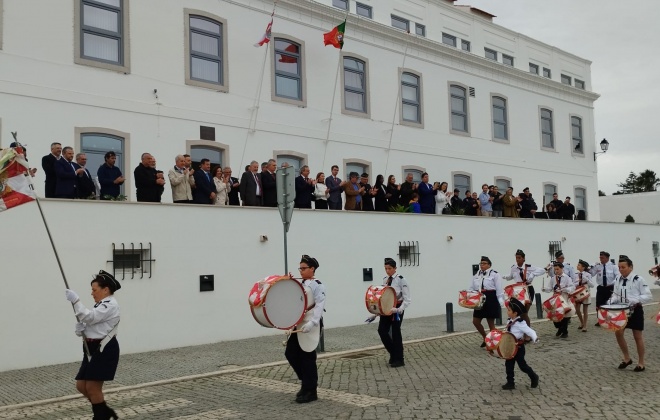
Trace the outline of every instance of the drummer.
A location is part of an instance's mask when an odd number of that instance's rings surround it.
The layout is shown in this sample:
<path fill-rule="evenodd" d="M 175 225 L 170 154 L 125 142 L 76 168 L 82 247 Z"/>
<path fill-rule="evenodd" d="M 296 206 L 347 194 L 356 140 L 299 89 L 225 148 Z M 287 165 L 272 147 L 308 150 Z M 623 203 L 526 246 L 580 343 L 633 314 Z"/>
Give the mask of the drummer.
<path fill-rule="evenodd" d="M 491 269 L 492 263 L 488 257 L 482 256 L 480 262 L 480 270 L 473 277 L 468 290 L 473 291 L 478 291 L 485 295 L 485 301 L 480 309 L 474 309 L 472 323 L 484 339 L 481 344 L 481 348 L 486 346 L 485 338 L 487 334 L 482 324 L 483 318 L 486 318 L 489 330 L 495 330 L 495 319 L 501 317 L 501 308 L 504 304 L 504 295 L 501 276 L 497 271 Z"/>
<path fill-rule="evenodd" d="M 298 333 L 292 333 L 287 342 L 285 355 L 289 363 L 302 383 L 301 388 L 294 399 L 298 403 L 308 403 L 317 400 L 318 373 L 316 363 L 317 355 L 315 350 L 308 352 L 301 348 L 299 341 Z M 299 269 L 303 285 L 310 288 L 314 297 L 315 305 L 313 309 L 313 313 L 310 317 L 306 316 L 307 322 L 297 326 L 298 330 L 304 334 L 317 333 L 322 325 L 322 316 L 325 304 L 325 287 L 315 276 L 315 271 L 320 266 L 316 259 L 307 255 L 303 255 L 300 262 Z M 307 340 L 308 336 L 300 339 Z"/>
<path fill-rule="evenodd" d="M 576 289 L 580 287 L 585 287 L 589 289 L 593 288 L 596 284 L 590 273 L 587 271 L 589 268 L 589 264 L 585 261 L 580 259 L 577 265 L 577 271 L 573 277 L 573 282 Z M 581 302 L 575 302 L 576 312 L 580 322 L 578 329 L 583 332 L 587 332 L 587 328 L 588 308 L 590 304 L 590 297 Z"/>
<path fill-rule="evenodd" d="M 638 361 L 637 365 L 634 369 L 635 372 L 641 372 L 645 370 L 645 346 L 643 337 L 644 321 L 644 313 L 642 304 L 652 301 L 652 296 L 648 286 L 642 277 L 633 273 L 633 262 L 625 255 L 619 256 L 618 268 L 619 274 L 614 283 L 613 293 L 609 303 L 625 303 L 629 305 L 631 313 L 625 328 L 615 332 L 617 342 L 623 354 L 623 361 L 619 364 L 618 369 L 624 369 L 633 363 L 629 353 L 627 343 L 624 336 L 625 329 L 632 329 L 638 355 Z"/>
<path fill-rule="evenodd" d="M 575 289 L 572 279 L 563 272 L 563 264 L 559 262 L 553 263 L 554 269 L 554 276 L 550 278 L 550 280 L 544 287 L 543 291 L 562 295 L 566 302 L 570 301 L 569 293 L 572 293 Z M 568 338 L 568 324 L 569 320 L 572 315 L 572 311 L 567 313 L 560 322 L 554 322 L 554 325 L 557 329 L 556 337 Z"/>
<path fill-rule="evenodd" d="M 528 375 L 531 380 L 531 387 L 534 388 L 538 387 L 539 381 L 539 377 L 527 363 L 525 360 L 525 345 L 523 339 L 524 336 L 529 336 L 535 343 L 539 342 L 536 332 L 523 322 L 522 315 L 525 311 L 523 303 L 512 297 L 508 302 L 507 309 L 508 321 L 506 329 L 509 333 L 513 334 L 518 341 L 518 349 L 514 358 L 506 360 L 505 364 L 507 383 L 502 386 L 502 389 L 509 390 L 515 389 L 514 370 L 516 362 L 521 370 Z"/>
<path fill-rule="evenodd" d="M 532 286 L 532 282 L 535 277 L 545 274 L 547 272 L 542 268 L 533 266 L 529 264 L 525 264 L 525 254 L 522 250 L 518 249 L 515 254 L 516 264 L 512 265 L 510 275 L 502 277 L 505 279 L 520 282 L 525 282 L 528 286 L 528 293 L 531 301 L 525 304 L 525 311 L 519 316 L 526 321 L 528 327 L 530 324 L 530 320 L 527 312 L 534 300 L 535 294 L 534 287 Z"/>
<path fill-rule="evenodd" d="M 600 261 L 591 268 L 590 273 L 595 279 L 597 285 L 596 302 L 596 308 L 598 309 L 610 299 L 614 288 L 614 282 L 616 278 L 620 273 L 616 265 L 610 262 L 610 253 L 602 250 L 599 254 Z M 596 323 L 595 326 L 600 328 L 600 324 Z"/>

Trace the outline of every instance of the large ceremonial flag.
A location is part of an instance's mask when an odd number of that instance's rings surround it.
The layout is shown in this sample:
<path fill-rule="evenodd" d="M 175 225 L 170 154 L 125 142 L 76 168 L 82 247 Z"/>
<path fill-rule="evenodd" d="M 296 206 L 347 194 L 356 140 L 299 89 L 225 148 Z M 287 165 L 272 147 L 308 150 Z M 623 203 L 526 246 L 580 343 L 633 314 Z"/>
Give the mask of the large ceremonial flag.
<path fill-rule="evenodd" d="M 0 212 L 22 204 L 35 200 L 36 196 L 30 185 L 29 181 L 25 174 L 27 173 L 28 164 L 24 156 L 22 147 L 1 149 L 0 151 Z"/>
<path fill-rule="evenodd" d="M 324 33 L 324 44 L 325 46 L 329 45 L 333 45 L 335 48 L 342 49 L 344 42 L 344 34 L 345 30 L 346 20 L 345 21 L 331 30 L 330 32 Z"/>
<path fill-rule="evenodd" d="M 271 20 L 268 24 L 265 32 L 261 39 L 256 43 L 253 45 L 256 47 L 260 47 L 270 42 L 272 34 L 272 30 L 273 18 L 271 15 Z"/>

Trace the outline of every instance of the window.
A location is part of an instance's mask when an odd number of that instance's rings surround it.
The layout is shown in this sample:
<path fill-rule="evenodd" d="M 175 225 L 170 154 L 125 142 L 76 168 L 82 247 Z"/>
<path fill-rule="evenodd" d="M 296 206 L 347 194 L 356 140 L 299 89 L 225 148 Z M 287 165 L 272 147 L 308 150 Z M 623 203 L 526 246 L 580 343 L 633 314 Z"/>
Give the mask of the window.
<path fill-rule="evenodd" d="M 75 63 L 89 65 L 128 73 L 130 71 L 129 64 L 129 53 L 128 20 L 129 0 L 76 0 L 75 5 Z"/>
<path fill-rule="evenodd" d="M 468 121 L 467 104 L 466 89 L 456 85 L 451 85 L 450 88 L 451 116 L 451 128 L 453 131 L 468 132 Z"/>
<path fill-rule="evenodd" d="M 507 189 L 511 187 L 511 180 L 507 178 L 496 178 L 495 180 L 495 184 L 498 188 L 499 192 L 504 195 Z"/>
<path fill-rule="evenodd" d="M 529 63 L 529 72 L 536 75 L 539 75 L 539 66 L 535 64 L 531 63 Z"/>
<path fill-rule="evenodd" d="M 124 133 L 114 132 L 119 135 L 110 134 L 102 132 L 83 132 L 78 129 L 80 137 L 80 153 L 85 153 L 87 158 L 87 162 L 86 166 L 89 170 L 93 178 L 98 182 L 97 173 L 99 167 L 105 163 L 104 154 L 110 151 L 116 153 L 116 160 L 115 165 L 121 172 L 124 177 L 128 180 L 130 177 L 127 173 L 125 165 L 125 139 L 128 135 Z M 124 195 L 130 190 L 125 183 L 120 186 L 120 194 Z"/>
<path fill-rule="evenodd" d="M 495 61 L 497 61 L 497 51 L 492 50 L 488 48 L 485 48 L 485 57 L 488 59 Z"/>
<path fill-rule="evenodd" d="M 507 55 L 503 54 L 502 56 L 503 60 L 503 64 L 511 66 L 514 66 L 514 57 Z"/>
<path fill-rule="evenodd" d="M 348 10 L 348 0 L 333 0 L 332 2 L 333 6 L 344 10 Z"/>
<path fill-rule="evenodd" d="M 557 191 L 557 186 L 553 184 L 543 184 L 543 194 L 544 192 L 543 201 L 543 205 L 544 207 L 553 200 L 553 195 L 558 192 Z M 541 209 L 538 210 L 540 211 L 545 211 L 545 208 Z"/>
<path fill-rule="evenodd" d="M 403 168 L 402 177 L 402 182 L 405 181 L 408 174 L 412 174 L 413 182 L 417 184 L 421 182 L 422 176 L 422 175 L 425 171 L 424 169 L 418 168 L 409 167 L 405 167 Z"/>
<path fill-rule="evenodd" d="M 552 111 L 548 109 L 541 108 L 541 124 L 542 144 L 542 148 L 550 149 L 554 149 L 553 124 Z"/>
<path fill-rule="evenodd" d="M 571 85 L 571 77 L 563 74 L 561 74 L 561 82 L 562 84 Z"/>
<path fill-rule="evenodd" d="M 543 70 L 543 77 L 550 78 L 551 78 L 551 70 L 547 68 L 544 67 Z"/>
<path fill-rule="evenodd" d="M 580 89 L 585 90 L 585 82 L 578 79 L 576 79 L 574 80 L 575 84 L 575 87 Z"/>
<path fill-rule="evenodd" d="M 349 176 L 351 172 L 356 172 L 360 177 L 362 173 L 369 173 L 369 165 L 363 163 L 350 161 L 345 163 L 345 175 L 346 180 L 349 180 Z"/>
<path fill-rule="evenodd" d="M 463 51 L 471 52 L 471 44 L 469 41 L 463 40 L 461 42 L 461 47 Z"/>
<path fill-rule="evenodd" d="M 403 18 L 393 15 L 391 15 L 391 25 L 396 28 L 409 32 L 409 21 Z"/>
<path fill-rule="evenodd" d="M 343 94 L 343 105 L 342 112 L 355 115 L 364 116 L 368 116 L 369 111 L 368 106 L 368 99 L 367 66 L 366 62 L 355 57 L 343 56 L 343 68 L 342 79 L 344 87 Z"/>
<path fill-rule="evenodd" d="M 226 37 L 226 21 L 219 17 L 200 11 L 185 9 L 185 29 L 186 33 L 185 50 L 187 59 L 186 66 L 186 84 L 227 92 L 227 65 L 224 55 L 227 50 Z"/>
<path fill-rule="evenodd" d="M 492 96 L 492 107 L 493 129 L 493 136 L 495 139 L 508 140 L 507 112 L 507 108 L 506 99 L 502 97 L 496 96 Z"/>
<path fill-rule="evenodd" d="M 152 263 L 156 261 L 152 257 L 151 243 L 149 243 L 147 248 L 140 243 L 138 248 L 132 242 L 129 248 L 128 244 L 117 244 L 113 243 L 113 251 L 111 263 L 113 267 L 112 271 L 114 276 L 119 279 L 119 275 L 121 275 L 121 280 L 125 280 L 129 273 L 133 280 L 136 275 L 140 274 L 140 278 L 144 278 L 144 274 L 148 274 L 151 279 L 152 267 Z"/>
<path fill-rule="evenodd" d="M 273 87 L 272 98 L 274 101 L 285 102 L 297 105 L 306 105 L 306 101 L 304 97 L 305 88 L 303 50 L 305 45 L 302 41 L 296 42 L 290 39 L 280 38 L 275 38 L 273 43 L 274 53 L 274 64 Z"/>
<path fill-rule="evenodd" d="M 223 160 L 224 150 L 214 147 L 202 146 L 190 146 L 190 154 L 194 170 L 195 169 L 199 168 L 199 165 L 202 159 L 209 159 L 212 167 L 219 165 L 219 166 L 223 166 L 224 162 Z"/>
<path fill-rule="evenodd" d="M 422 124 L 421 93 L 421 79 L 419 75 L 408 72 L 401 72 L 401 98 L 402 102 L 401 107 L 401 118 L 403 123 L 407 122 L 415 124 Z"/>
<path fill-rule="evenodd" d="M 459 189 L 459 198 L 464 199 L 466 191 L 471 191 L 471 176 L 468 174 L 461 173 L 453 174 L 453 183 L 454 189 Z"/>
<path fill-rule="evenodd" d="M 372 7 L 370 6 L 359 3 L 356 3 L 356 12 L 358 15 L 372 19 L 373 18 L 373 14 Z"/>
<path fill-rule="evenodd" d="M 295 168 L 295 174 L 296 176 L 300 175 L 300 168 L 305 164 L 304 159 L 298 156 L 281 154 L 283 155 L 276 155 L 275 159 L 280 167 L 285 163 Z"/>
<path fill-rule="evenodd" d="M 584 154 L 583 145 L 582 123 L 582 119 L 578 117 L 572 116 L 571 119 L 571 126 L 572 148 L 572 153 Z"/>
<path fill-rule="evenodd" d="M 576 187 L 574 190 L 574 205 L 576 209 L 576 213 L 582 211 L 586 212 L 587 208 L 586 197 L 586 189 L 581 187 Z"/>
<path fill-rule="evenodd" d="M 426 30 L 425 25 L 424 25 L 417 23 L 415 25 L 415 29 L 416 35 L 424 37 L 426 36 Z"/>
<path fill-rule="evenodd" d="M 454 47 L 458 46 L 457 45 L 457 40 L 455 36 L 444 33 L 442 35 L 442 43 Z"/>

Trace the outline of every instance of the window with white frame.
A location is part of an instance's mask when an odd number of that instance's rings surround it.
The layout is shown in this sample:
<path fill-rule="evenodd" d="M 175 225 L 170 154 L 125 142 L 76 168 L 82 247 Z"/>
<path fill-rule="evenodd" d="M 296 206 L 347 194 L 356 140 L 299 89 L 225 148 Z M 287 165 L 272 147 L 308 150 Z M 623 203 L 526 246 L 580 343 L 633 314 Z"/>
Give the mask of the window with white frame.
<path fill-rule="evenodd" d="M 495 181 L 495 186 L 497 186 L 499 192 L 503 194 L 504 195 L 507 189 L 511 187 L 511 180 L 510 180 L 506 178 L 496 178 Z"/>
<path fill-rule="evenodd" d="M 495 61 L 497 61 L 497 51 L 487 48 L 485 48 L 485 57 L 488 59 Z"/>
<path fill-rule="evenodd" d="M 463 199 L 466 191 L 471 191 L 471 176 L 467 174 L 453 174 L 453 185 L 454 189 L 459 189 L 459 198 Z"/>
<path fill-rule="evenodd" d="M 129 53 L 128 48 L 127 24 L 129 7 L 128 0 L 76 0 L 76 34 L 75 39 L 76 63 L 91 65 L 99 67 L 128 72 Z"/>
<path fill-rule="evenodd" d="M 291 40 L 282 38 L 275 38 L 274 43 L 274 96 L 295 101 L 303 101 L 303 74 L 302 45 Z"/>
<path fill-rule="evenodd" d="M 493 96 L 492 99 L 493 132 L 494 139 L 508 140 L 507 105 L 506 99 L 502 97 L 497 96 Z"/>
<path fill-rule="evenodd" d="M 367 83 L 366 62 L 353 57 L 345 56 L 343 59 L 344 105 L 345 110 L 360 113 L 368 114 L 367 103 Z"/>
<path fill-rule="evenodd" d="M 89 170 L 93 178 L 97 178 L 98 169 L 106 163 L 104 157 L 106 153 L 111 151 L 116 154 L 115 165 L 125 177 L 127 173 L 125 166 L 125 138 L 120 136 L 103 133 L 94 133 L 88 132 L 80 134 L 80 152 L 86 154 L 87 160 L 86 166 Z M 120 194 L 125 195 L 124 183 L 120 187 Z"/>
<path fill-rule="evenodd" d="M 414 183 L 418 184 L 421 182 L 422 176 L 422 175 L 425 171 L 421 169 L 413 168 L 405 168 L 404 166 L 403 171 L 403 180 L 405 181 L 408 174 L 412 174 L 412 178 Z"/>
<path fill-rule="evenodd" d="M 399 17 L 395 15 L 391 15 L 391 25 L 396 28 L 409 32 L 410 23 L 409 20 Z"/>
<path fill-rule="evenodd" d="M 344 10 L 348 10 L 349 5 L 348 0 L 333 0 L 332 5 L 333 3 L 333 6 Z"/>
<path fill-rule="evenodd" d="M 587 208 L 586 195 L 586 189 L 581 187 L 576 187 L 574 190 L 574 205 L 578 213 L 581 210 L 585 212 L 586 212 Z"/>
<path fill-rule="evenodd" d="M 356 12 L 358 15 L 372 19 L 373 17 L 373 11 L 372 7 L 361 3 L 356 3 Z"/>
<path fill-rule="evenodd" d="M 289 166 L 294 167 L 295 173 L 296 176 L 300 175 L 300 169 L 304 164 L 303 158 L 294 155 L 280 154 L 282 155 L 277 155 L 275 159 L 280 167 L 285 163 Z"/>
<path fill-rule="evenodd" d="M 549 68 L 545 68 L 544 66 L 543 71 L 543 77 L 550 78 L 551 78 L 551 70 Z"/>
<path fill-rule="evenodd" d="M 416 35 L 424 37 L 426 36 L 426 29 L 425 25 L 424 25 L 417 23 L 415 25 L 415 31 Z"/>
<path fill-rule="evenodd" d="M 572 145 L 572 149 L 573 153 L 584 154 L 583 145 L 582 119 L 573 115 L 571 118 L 571 129 Z"/>
<path fill-rule="evenodd" d="M 543 148 L 554 149 L 553 121 L 552 111 L 548 109 L 543 108 L 540 110 L 541 118 L 541 131 L 542 141 L 541 143 Z"/>
<path fill-rule="evenodd" d="M 585 82 L 581 80 L 577 79 L 574 79 L 575 87 L 580 89 L 585 90 Z"/>
<path fill-rule="evenodd" d="M 561 83 L 563 84 L 570 85 L 572 84 L 572 80 L 571 77 L 563 74 L 561 74 Z"/>
<path fill-rule="evenodd" d="M 422 122 L 421 113 L 421 99 L 420 78 L 419 76 L 409 72 L 402 72 L 401 78 L 402 119 L 407 122 L 418 123 L 418 124 Z"/>
<path fill-rule="evenodd" d="M 468 121 L 467 102 L 466 89 L 460 86 L 455 85 L 451 85 L 450 88 L 451 114 L 451 129 L 455 131 L 468 132 Z"/>
<path fill-rule="evenodd" d="M 457 45 L 457 38 L 454 36 L 446 33 L 442 33 L 442 43 L 454 47 L 458 46 Z"/>
<path fill-rule="evenodd" d="M 543 205 L 544 207 L 553 200 L 553 195 L 558 192 L 557 191 L 557 186 L 553 184 L 543 184 L 543 194 L 544 192 L 543 201 Z M 545 211 L 545 207 L 543 210 L 539 209 L 539 211 Z"/>
<path fill-rule="evenodd" d="M 349 180 L 350 173 L 353 172 L 357 173 L 359 178 L 363 173 L 368 173 L 369 169 L 368 165 L 356 162 L 348 162 L 345 164 L 345 168 L 346 180 Z"/>
<path fill-rule="evenodd" d="M 510 66 L 514 66 L 514 57 L 504 54 L 502 56 L 503 60 L 503 64 Z"/>
<path fill-rule="evenodd" d="M 226 49 L 225 34 L 225 23 L 220 18 L 194 14 L 186 9 L 186 24 L 188 35 L 187 43 L 185 47 L 188 59 L 186 71 L 186 83 L 203 87 L 216 88 L 225 86 L 227 64 L 225 63 L 224 54 Z"/>
<path fill-rule="evenodd" d="M 471 44 L 470 42 L 466 40 L 462 40 L 461 43 L 461 47 L 463 51 L 470 52 L 471 50 Z"/>
<path fill-rule="evenodd" d="M 222 166 L 224 163 L 223 159 L 224 157 L 224 150 L 216 147 L 202 146 L 200 145 L 190 146 L 190 154 L 193 165 L 193 168 L 197 169 L 202 159 L 209 159 L 212 167 L 217 165 Z M 211 174 L 212 177 L 215 174 Z"/>
<path fill-rule="evenodd" d="M 539 75 L 539 66 L 535 64 L 531 63 L 529 63 L 529 72 L 536 75 Z"/>

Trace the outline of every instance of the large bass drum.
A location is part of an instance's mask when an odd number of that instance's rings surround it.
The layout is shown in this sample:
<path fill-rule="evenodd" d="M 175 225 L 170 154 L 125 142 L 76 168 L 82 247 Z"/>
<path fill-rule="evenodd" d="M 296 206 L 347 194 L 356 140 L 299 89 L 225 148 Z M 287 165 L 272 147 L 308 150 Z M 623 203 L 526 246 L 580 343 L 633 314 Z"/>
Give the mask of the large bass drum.
<path fill-rule="evenodd" d="M 264 327 L 287 330 L 292 328 L 303 320 L 306 311 L 314 307 L 314 298 L 309 287 L 305 287 L 298 281 L 287 276 L 272 275 L 254 284 L 248 298 L 251 312 L 255 320 Z"/>

